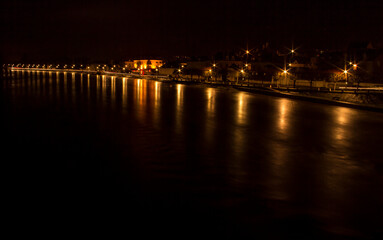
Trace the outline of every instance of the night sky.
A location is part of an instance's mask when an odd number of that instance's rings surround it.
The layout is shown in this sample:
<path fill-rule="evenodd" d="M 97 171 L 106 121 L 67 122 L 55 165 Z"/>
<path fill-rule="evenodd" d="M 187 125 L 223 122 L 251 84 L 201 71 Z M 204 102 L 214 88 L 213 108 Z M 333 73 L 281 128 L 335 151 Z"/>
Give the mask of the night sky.
<path fill-rule="evenodd" d="M 309 48 L 342 48 L 352 41 L 370 41 L 379 46 L 383 41 L 383 0 L 352 1 L 336 0 L 331 1 L 297 0 L 284 1 L 280 0 L 257 1 L 231 0 L 155 1 L 151 0 L 131 1 L 60 1 L 49 1 L 13 0 L 1 2 L 1 52 L 3 61 L 18 61 L 72 59 L 106 60 L 113 59 L 119 60 L 137 57 L 187 55 L 211 55 L 217 52 L 249 47 L 256 48 L 268 41 L 273 47 L 288 46 L 292 43 Z"/>

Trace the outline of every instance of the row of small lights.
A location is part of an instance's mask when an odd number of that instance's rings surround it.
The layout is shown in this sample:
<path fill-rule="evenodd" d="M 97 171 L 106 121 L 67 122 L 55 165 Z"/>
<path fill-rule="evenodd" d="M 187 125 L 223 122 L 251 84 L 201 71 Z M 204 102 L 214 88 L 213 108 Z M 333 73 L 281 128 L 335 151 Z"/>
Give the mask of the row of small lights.
<path fill-rule="evenodd" d="M 8 64 L 8 67 L 28 67 L 26 68 L 35 67 L 39 67 L 46 68 L 44 67 L 52 68 L 53 66 L 53 64 L 48 65 L 44 64 L 43 65 L 37 64 L 23 64 L 19 63 L 21 64 Z M 68 68 L 68 65 L 66 64 L 62 66 L 64 67 L 62 68 Z M 72 67 L 70 68 L 74 68 L 77 66 L 74 64 L 70 66 Z M 112 65 L 114 66 L 110 68 L 112 69 L 116 68 L 116 65 Z M 107 68 L 107 65 L 103 65 L 102 69 L 103 68 L 104 70 L 106 66 Z M 54 67 L 59 68 L 60 66 L 59 64 Z M 101 67 L 101 65 L 99 65 L 96 67 L 97 69 Z M 81 68 L 85 66 L 82 65 L 79 65 Z M 127 65 L 125 65 L 124 70 L 127 68 Z M 88 70 L 90 67 L 91 66 L 87 66 Z M 5 67 L 6 64 L 2 65 Z"/>
<path fill-rule="evenodd" d="M 36 66 L 36 68 L 40 67 L 40 65 L 38 64 L 27 64 L 29 65 L 21 64 L 16 64 L 18 65 L 12 64 L 8 64 L 8 66 L 13 67 L 24 67 L 31 68 L 29 67 L 35 68 Z M 97 70 L 102 69 L 104 70 L 107 66 L 106 64 L 102 66 L 100 65 L 99 64 L 96 68 Z M 127 68 L 127 65 L 125 65 L 122 69 L 124 72 Z M 112 68 L 111 66 L 111 70 L 116 70 L 114 69 L 118 66 L 114 65 L 113 66 Z M 66 63 L 63 67 L 64 69 L 68 68 L 68 65 Z M 71 67 L 73 70 L 76 66 L 74 63 Z M 52 65 L 48 65 L 49 69 L 50 68 L 54 65 L 50 64 Z M 61 65 L 56 65 L 56 68 L 59 68 L 60 66 Z M 86 67 L 89 71 L 90 67 L 89 66 Z M 41 67 L 45 68 L 45 65 L 42 65 Z M 158 68 L 154 70 L 157 72 L 158 72 Z M 84 65 L 80 65 L 81 69 L 83 66 Z"/>

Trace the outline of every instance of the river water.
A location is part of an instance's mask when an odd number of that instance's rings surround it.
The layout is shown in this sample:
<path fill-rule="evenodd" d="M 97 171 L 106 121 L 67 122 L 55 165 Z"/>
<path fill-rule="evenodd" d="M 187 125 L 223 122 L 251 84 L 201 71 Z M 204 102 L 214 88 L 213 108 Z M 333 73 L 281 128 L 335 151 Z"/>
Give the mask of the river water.
<path fill-rule="evenodd" d="M 287 237 L 319 239 L 349 239 L 378 238 L 382 236 L 383 176 L 383 114 L 334 106 L 248 93 L 226 88 L 167 83 L 150 80 L 91 75 L 78 73 L 13 71 L 11 77 L 3 81 L 1 99 L 4 172 L 11 202 L 17 206 L 13 218 L 32 224 L 37 222 L 39 226 L 59 232 L 80 231 L 84 234 L 104 232 L 131 235 L 184 238 L 204 236 L 230 238 L 250 236 L 271 239 L 283 239 Z M 29 231 L 41 231 L 34 226 Z"/>

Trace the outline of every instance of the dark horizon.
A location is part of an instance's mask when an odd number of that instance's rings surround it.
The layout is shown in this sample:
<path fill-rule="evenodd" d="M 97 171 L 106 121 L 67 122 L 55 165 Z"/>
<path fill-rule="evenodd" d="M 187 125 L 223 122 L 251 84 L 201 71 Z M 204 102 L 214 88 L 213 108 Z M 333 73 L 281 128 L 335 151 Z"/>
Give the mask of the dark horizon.
<path fill-rule="evenodd" d="M 162 2 L 149 0 L 140 2 L 120 1 L 83 1 L 79 2 L 69 1 L 52 1 L 41 0 L 33 1 L 20 0 L 1 3 L 2 32 L 1 49 L 3 62 L 12 62 L 34 60 L 39 61 L 55 61 L 65 59 L 86 59 L 95 61 L 120 60 L 136 57 L 159 56 L 165 57 L 179 55 L 183 56 L 212 55 L 217 52 L 243 48 L 258 48 L 267 42 L 275 48 L 294 45 L 309 48 L 339 49 L 354 41 L 367 41 L 378 47 L 383 47 L 383 37 L 383 2 L 377 0 L 365 2 L 357 2 L 340 0 L 329 2 L 307 1 L 303 2 L 274 0 L 270 1 L 198 1 L 189 2 L 173 1 Z"/>

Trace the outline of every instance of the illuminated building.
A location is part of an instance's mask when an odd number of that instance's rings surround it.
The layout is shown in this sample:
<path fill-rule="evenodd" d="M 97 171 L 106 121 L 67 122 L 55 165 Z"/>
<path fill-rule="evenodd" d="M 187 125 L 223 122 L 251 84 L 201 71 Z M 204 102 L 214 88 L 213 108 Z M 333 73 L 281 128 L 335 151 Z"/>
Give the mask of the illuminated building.
<path fill-rule="evenodd" d="M 140 60 L 134 60 L 133 63 L 133 68 L 138 69 L 154 69 L 162 67 L 163 63 L 163 61 L 162 60 L 150 59 L 142 59 Z M 129 63 L 131 63 L 130 61 Z"/>

